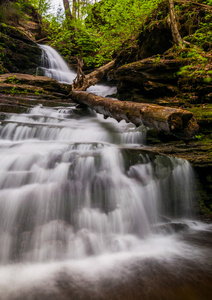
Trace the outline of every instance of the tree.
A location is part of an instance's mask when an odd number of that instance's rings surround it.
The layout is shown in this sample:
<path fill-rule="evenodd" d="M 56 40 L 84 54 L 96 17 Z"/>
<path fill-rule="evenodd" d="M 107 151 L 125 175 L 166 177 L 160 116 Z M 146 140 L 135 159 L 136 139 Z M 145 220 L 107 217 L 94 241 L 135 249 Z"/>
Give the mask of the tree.
<path fill-rule="evenodd" d="M 168 0 L 169 10 L 170 18 L 170 22 L 172 34 L 173 40 L 175 44 L 179 46 L 183 46 L 183 42 L 184 42 L 179 32 L 176 20 L 176 16 L 174 6 L 174 1 L 172 0 Z"/>
<path fill-rule="evenodd" d="M 78 7 L 77 2 L 76 0 L 73 0 L 72 9 L 72 14 L 75 19 L 77 18 L 77 7 L 78 9 L 77 5 Z"/>
<path fill-rule="evenodd" d="M 63 3 L 66 17 L 67 21 L 70 20 L 72 20 L 74 18 L 71 12 L 70 5 L 69 4 L 69 0 L 63 0 Z"/>
<path fill-rule="evenodd" d="M 85 91 L 80 92 L 70 91 L 69 97 L 76 103 L 85 105 L 92 108 L 97 112 L 104 115 L 105 118 L 110 117 L 114 118 L 118 121 L 125 120 L 126 122 L 130 122 L 139 127 L 142 123 L 146 126 L 157 130 L 161 132 L 170 134 L 175 136 L 187 142 L 193 138 L 198 131 L 199 127 L 192 113 L 185 110 L 174 108 L 160 106 L 155 104 L 139 103 L 128 101 L 124 101 L 114 100 L 109 98 L 105 98 Z"/>

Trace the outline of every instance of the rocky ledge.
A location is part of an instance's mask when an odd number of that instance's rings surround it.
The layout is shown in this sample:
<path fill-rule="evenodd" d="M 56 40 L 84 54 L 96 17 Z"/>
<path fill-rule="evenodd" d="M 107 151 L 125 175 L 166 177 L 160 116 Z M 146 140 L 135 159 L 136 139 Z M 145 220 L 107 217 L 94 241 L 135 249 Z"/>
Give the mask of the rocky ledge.
<path fill-rule="evenodd" d="M 118 94 L 119 99 L 124 100 L 129 99 L 136 102 L 151 102 L 156 103 L 158 98 L 165 97 L 172 97 L 177 96 L 183 98 L 189 93 L 195 100 L 196 103 L 211 102 L 212 98 L 212 86 L 211 75 L 206 75 L 205 77 L 195 76 L 194 78 L 181 76 L 180 71 L 184 67 L 189 65 L 189 60 L 186 58 L 175 58 L 170 54 L 160 56 L 155 56 L 140 60 L 120 67 L 114 71 L 114 78 L 117 82 Z M 212 74 L 212 65 L 208 63 L 207 70 L 208 74 Z"/>
<path fill-rule="evenodd" d="M 70 98 L 68 101 L 67 97 L 71 90 L 71 86 L 67 84 L 59 84 L 56 80 L 48 78 L 48 77 L 14 73 L 9 73 L 0 75 L 0 108 L 1 112 L 20 111 L 21 107 L 30 107 L 39 104 L 49 106 L 66 105 L 70 105 Z"/>
<path fill-rule="evenodd" d="M 67 96 L 70 92 L 72 88 L 71 85 L 65 84 L 61 84 L 55 80 L 48 77 L 42 76 L 37 76 L 24 74 L 14 73 L 7 73 L 0 76 L 0 92 L 8 94 L 21 94 L 19 93 L 28 94 L 38 94 L 36 95 L 42 94 L 42 96 L 47 95 L 59 97 L 57 96 Z"/>

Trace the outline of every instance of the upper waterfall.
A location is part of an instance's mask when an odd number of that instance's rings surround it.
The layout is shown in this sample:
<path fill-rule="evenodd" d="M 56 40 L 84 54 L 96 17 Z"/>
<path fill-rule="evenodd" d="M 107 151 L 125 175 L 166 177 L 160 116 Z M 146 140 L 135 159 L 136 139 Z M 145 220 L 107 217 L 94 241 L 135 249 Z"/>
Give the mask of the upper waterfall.
<path fill-rule="evenodd" d="M 37 75 L 46 76 L 56 80 L 61 83 L 72 84 L 76 76 L 76 72 L 70 69 L 66 62 L 65 61 L 62 57 L 56 50 L 51 47 L 47 45 L 39 45 L 42 49 L 41 64 L 42 65 L 37 68 Z M 98 84 L 90 87 L 86 90 L 88 91 L 95 94 L 105 97 L 105 96 L 114 94 L 118 91 L 117 90 L 116 86 L 110 86 L 102 84 Z"/>
<path fill-rule="evenodd" d="M 42 65 L 37 68 L 37 74 L 46 76 L 56 80 L 61 83 L 65 83 L 72 84 L 74 79 L 76 76 L 76 72 L 75 72 L 70 69 L 65 61 L 56 50 L 51 47 L 47 45 L 39 45 L 42 49 L 41 64 Z"/>

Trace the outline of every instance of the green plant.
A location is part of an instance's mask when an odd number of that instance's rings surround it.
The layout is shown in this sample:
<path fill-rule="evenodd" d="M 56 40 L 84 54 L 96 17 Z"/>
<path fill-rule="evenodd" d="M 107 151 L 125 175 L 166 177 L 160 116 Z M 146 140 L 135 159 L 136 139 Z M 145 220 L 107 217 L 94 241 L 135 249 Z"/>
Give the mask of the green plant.
<path fill-rule="evenodd" d="M 205 77 L 204 79 L 203 77 L 203 82 L 205 83 L 209 83 L 208 84 L 212 82 L 212 78 L 210 77 Z"/>
<path fill-rule="evenodd" d="M 12 89 L 8 91 L 8 93 L 15 94 L 21 93 L 14 87 L 12 87 Z"/>
<path fill-rule="evenodd" d="M 40 94 L 39 90 L 35 90 L 34 94 L 36 95 L 40 95 Z"/>
<path fill-rule="evenodd" d="M 199 140 L 203 137 L 200 133 L 199 135 L 196 135 L 195 138 Z"/>
<path fill-rule="evenodd" d="M 156 57 L 153 61 L 155 64 L 159 64 L 160 60 L 161 62 L 161 57 L 158 53 Z"/>
<path fill-rule="evenodd" d="M 16 75 L 12 76 L 9 76 L 6 81 L 6 83 L 10 83 L 17 84 L 21 82 L 17 79 L 16 80 Z"/>

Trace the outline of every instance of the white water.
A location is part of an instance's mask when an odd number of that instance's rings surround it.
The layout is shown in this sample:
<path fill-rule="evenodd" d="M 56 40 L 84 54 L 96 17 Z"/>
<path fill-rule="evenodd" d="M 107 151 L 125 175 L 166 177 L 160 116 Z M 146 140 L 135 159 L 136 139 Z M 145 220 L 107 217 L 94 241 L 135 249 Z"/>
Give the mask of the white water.
<path fill-rule="evenodd" d="M 40 107 L 36 107 L 27 114 L 9 116 L 3 123 L 0 133 L 1 140 L 0 157 L 1 172 L 0 187 L 0 216 L 2 227 L 0 258 L 6 263 L 13 259 L 32 261 L 39 261 L 80 258 L 104 253 L 131 250 L 139 247 L 143 237 L 151 233 L 151 228 L 159 219 L 159 215 L 170 214 L 184 217 L 188 214 L 192 195 L 190 188 L 192 181 L 192 175 L 190 166 L 186 161 L 157 156 L 152 164 L 147 156 L 140 154 L 140 161 L 127 168 L 124 165 L 124 157 L 118 145 L 122 143 L 141 144 L 145 137 L 145 132 L 125 123 L 118 124 L 110 120 L 105 121 L 101 116 L 95 117 L 75 119 L 74 111 L 69 115 L 71 109 L 61 111 Z"/>
<path fill-rule="evenodd" d="M 55 50 L 51 47 L 47 45 L 39 45 L 42 49 L 41 66 L 37 68 L 37 74 L 39 75 L 43 75 L 54 79 L 62 83 L 67 83 L 71 84 L 76 76 L 76 73 L 70 69 L 62 57 L 58 54 L 56 50 Z"/>
<path fill-rule="evenodd" d="M 47 108 L 37 106 L 23 114 L 7 114 L 1 123 L 0 134 L 0 299 L 75 299 L 182 299 L 171 297 L 151 298 L 153 291 L 160 288 L 161 283 L 157 283 L 163 271 L 164 281 L 169 282 L 172 276 L 178 283 L 183 279 L 193 281 L 197 280 L 194 271 L 199 268 L 201 272 L 209 274 L 206 262 L 211 260 L 210 248 L 199 246 L 206 242 L 202 239 L 211 232 L 211 226 L 191 220 L 193 218 L 194 190 L 195 184 L 193 171 L 187 161 L 158 155 L 152 155 L 142 151 L 142 146 L 145 142 L 146 129 L 110 119 L 104 120 L 102 116 L 88 110 L 86 113 L 74 107 L 64 108 Z M 178 225 L 186 229 L 179 232 L 174 231 Z M 122 290 L 127 289 L 123 295 Z M 207 299 L 199 297 L 194 299 Z"/>

